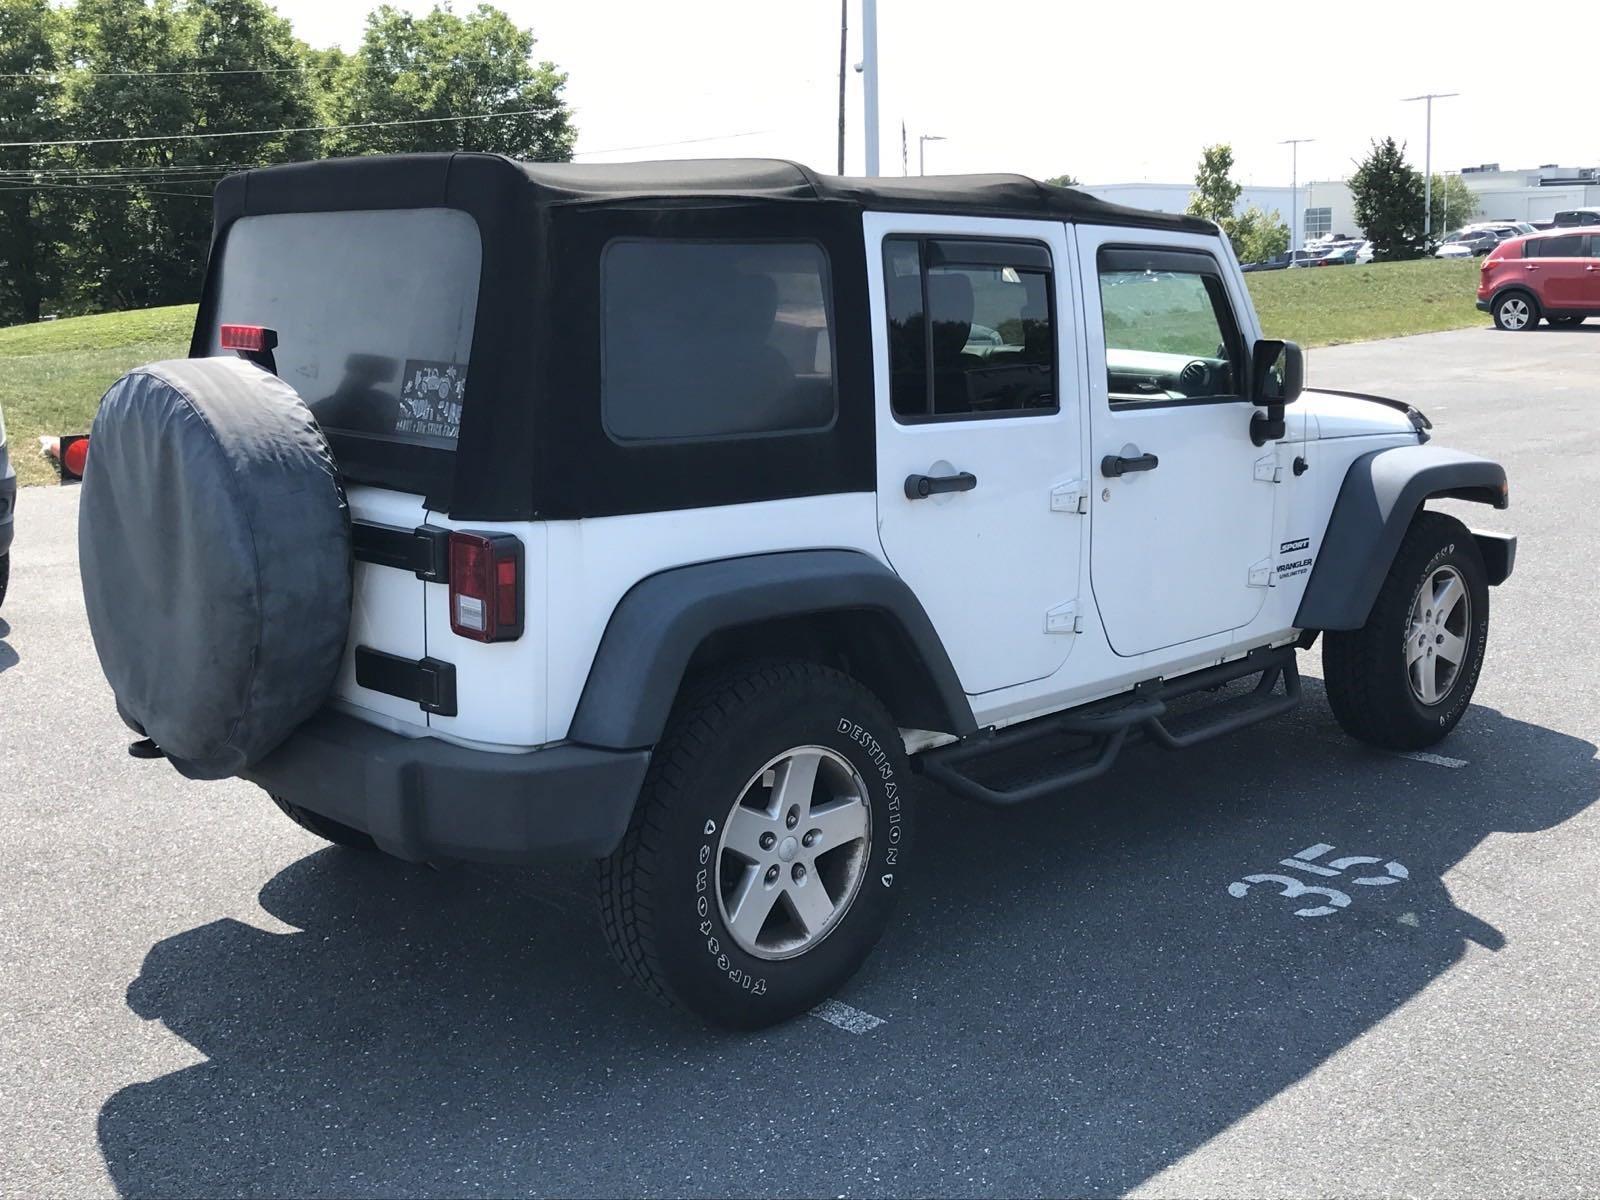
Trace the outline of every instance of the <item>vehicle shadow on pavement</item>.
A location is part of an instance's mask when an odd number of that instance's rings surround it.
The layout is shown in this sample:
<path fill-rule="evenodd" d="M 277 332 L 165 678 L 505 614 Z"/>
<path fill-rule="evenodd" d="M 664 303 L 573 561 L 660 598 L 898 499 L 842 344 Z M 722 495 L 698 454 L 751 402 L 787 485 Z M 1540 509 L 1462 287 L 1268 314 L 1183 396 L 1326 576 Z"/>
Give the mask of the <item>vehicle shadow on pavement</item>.
<path fill-rule="evenodd" d="M 192 1044 L 208 1061 L 116 1092 L 100 1113 L 100 1147 L 122 1195 L 640 1194 L 1119 1194 L 1194 1150 L 1373 1028 L 1479 946 L 1498 951 L 1505 937 L 1454 903 L 1442 877 L 1491 833 L 1547 830 L 1600 799 L 1600 768 L 1591 743 L 1476 706 L 1438 753 L 1468 760 L 1460 769 L 1376 753 L 1341 738 L 1312 679 L 1305 704 L 1288 718 L 1177 756 L 1138 746 L 1113 775 L 1058 802 L 993 814 L 932 794 L 921 804 L 918 877 L 897 928 L 842 998 L 888 1021 L 858 1037 L 809 1019 L 746 1038 L 708 1032 L 655 1008 L 610 965 L 592 914 L 586 869 L 439 873 L 329 848 L 295 861 L 264 886 L 261 905 L 298 931 L 280 934 L 224 919 L 156 943 L 128 992 L 129 1007 Z M 1295 917 L 1325 896 L 1284 897 L 1272 882 L 1232 895 L 1228 884 L 1265 872 L 1335 889 L 1350 901 L 1324 917 Z M 1321 876 L 1278 864 L 1320 844 L 1323 871 L 1347 855 L 1377 860 Z"/>

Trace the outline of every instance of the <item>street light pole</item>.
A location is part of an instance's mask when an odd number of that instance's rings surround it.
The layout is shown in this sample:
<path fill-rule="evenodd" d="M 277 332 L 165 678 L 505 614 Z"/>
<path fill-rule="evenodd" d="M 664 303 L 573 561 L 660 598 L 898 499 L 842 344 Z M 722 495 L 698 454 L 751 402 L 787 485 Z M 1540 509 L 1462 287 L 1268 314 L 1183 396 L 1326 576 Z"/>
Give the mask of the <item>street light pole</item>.
<path fill-rule="evenodd" d="M 1402 102 L 1424 101 L 1426 112 L 1425 135 L 1425 192 L 1424 237 L 1426 241 L 1431 239 L 1431 112 L 1432 102 L 1436 99 L 1455 97 L 1459 93 L 1431 93 L 1407 98 L 1403 98 Z"/>
<path fill-rule="evenodd" d="M 947 140 L 944 136 L 923 134 L 919 136 L 919 176 L 925 175 L 925 146 L 928 141 L 942 141 Z"/>
<path fill-rule="evenodd" d="M 864 96 L 863 113 L 864 117 L 865 173 L 869 178 L 879 175 L 879 127 L 876 0 L 862 0 L 862 36 L 863 62 L 862 69 Z"/>
<path fill-rule="evenodd" d="M 1291 243 L 1290 248 L 1290 262 L 1293 263 L 1293 254 L 1297 247 L 1299 236 L 1300 205 L 1298 192 L 1297 169 L 1297 161 L 1298 145 L 1315 141 L 1314 137 L 1313 138 L 1285 139 L 1278 144 L 1291 144 L 1292 181 Z"/>

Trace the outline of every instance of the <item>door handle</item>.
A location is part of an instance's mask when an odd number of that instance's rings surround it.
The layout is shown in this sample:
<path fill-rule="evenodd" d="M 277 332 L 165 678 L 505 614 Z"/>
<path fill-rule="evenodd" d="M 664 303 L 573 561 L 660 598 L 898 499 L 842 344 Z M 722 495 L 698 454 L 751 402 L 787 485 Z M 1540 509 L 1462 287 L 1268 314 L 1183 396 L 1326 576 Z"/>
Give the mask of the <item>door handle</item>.
<path fill-rule="evenodd" d="M 976 476 L 969 472 L 961 472 L 953 475 L 943 476 L 930 476 L 919 474 L 907 475 L 904 485 L 905 496 L 910 500 L 925 498 L 935 494 L 972 491 L 977 485 Z"/>
<path fill-rule="evenodd" d="M 1159 458 L 1155 454 L 1146 453 L 1131 457 L 1109 455 L 1102 457 L 1101 470 L 1103 475 L 1109 477 L 1118 477 L 1130 473 L 1155 470 L 1159 464 Z"/>
<path fill-rule="evenodd" d="M 1525 271 L 1535 271 L 1539 269 L 1537 265 L 1533 264 L 1525 264 Z"/>

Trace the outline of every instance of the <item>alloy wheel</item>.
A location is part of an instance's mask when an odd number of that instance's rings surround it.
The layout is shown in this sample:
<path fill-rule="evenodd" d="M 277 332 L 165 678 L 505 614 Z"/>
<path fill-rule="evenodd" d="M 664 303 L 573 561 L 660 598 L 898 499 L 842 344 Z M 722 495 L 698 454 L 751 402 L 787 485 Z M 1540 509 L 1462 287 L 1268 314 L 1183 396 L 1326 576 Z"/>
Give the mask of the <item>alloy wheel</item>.
<path fill-rule="evenodd" d="M 871 816 L 865 781 L 848 760 L 823 746 L 799 746 L 773 758 L 747 782 L 727 817 L 718 847 L 718 892 L 722 918 L 735 942 L 746 952 L 763 959 L 788 959 L 809 950 L 837 927 L 857 895 L 868 863 L 871 840 Z"/>
<path fill-rule="evenodd" d="M 1424 705 L 1432 706 L 1440 703 L 1449 695 L 1467 658 L 1471 626 L 1471 599 L 1460 571 L 1451 566 L 1442 566 L 1433 571 L 1424 581 L 1413 602 L 1405 646 L 1408 676 L 1413 695 Z"/>

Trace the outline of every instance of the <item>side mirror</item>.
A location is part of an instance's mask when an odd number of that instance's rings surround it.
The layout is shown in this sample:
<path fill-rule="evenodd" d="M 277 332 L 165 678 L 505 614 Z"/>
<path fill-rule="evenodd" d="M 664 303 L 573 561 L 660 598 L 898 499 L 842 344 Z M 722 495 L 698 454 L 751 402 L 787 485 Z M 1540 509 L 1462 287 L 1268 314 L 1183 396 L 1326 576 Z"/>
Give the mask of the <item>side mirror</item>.
<path fill-rule="evenodd" d="M 1294 402 L 1301 394 L 1304 384 L 1304 353 L 1296 343 L 1285 341 L 1264 339 L 1255 343 L 1252 353 L 1252 402 L 1259 407 L 1276 407 Z"/>

